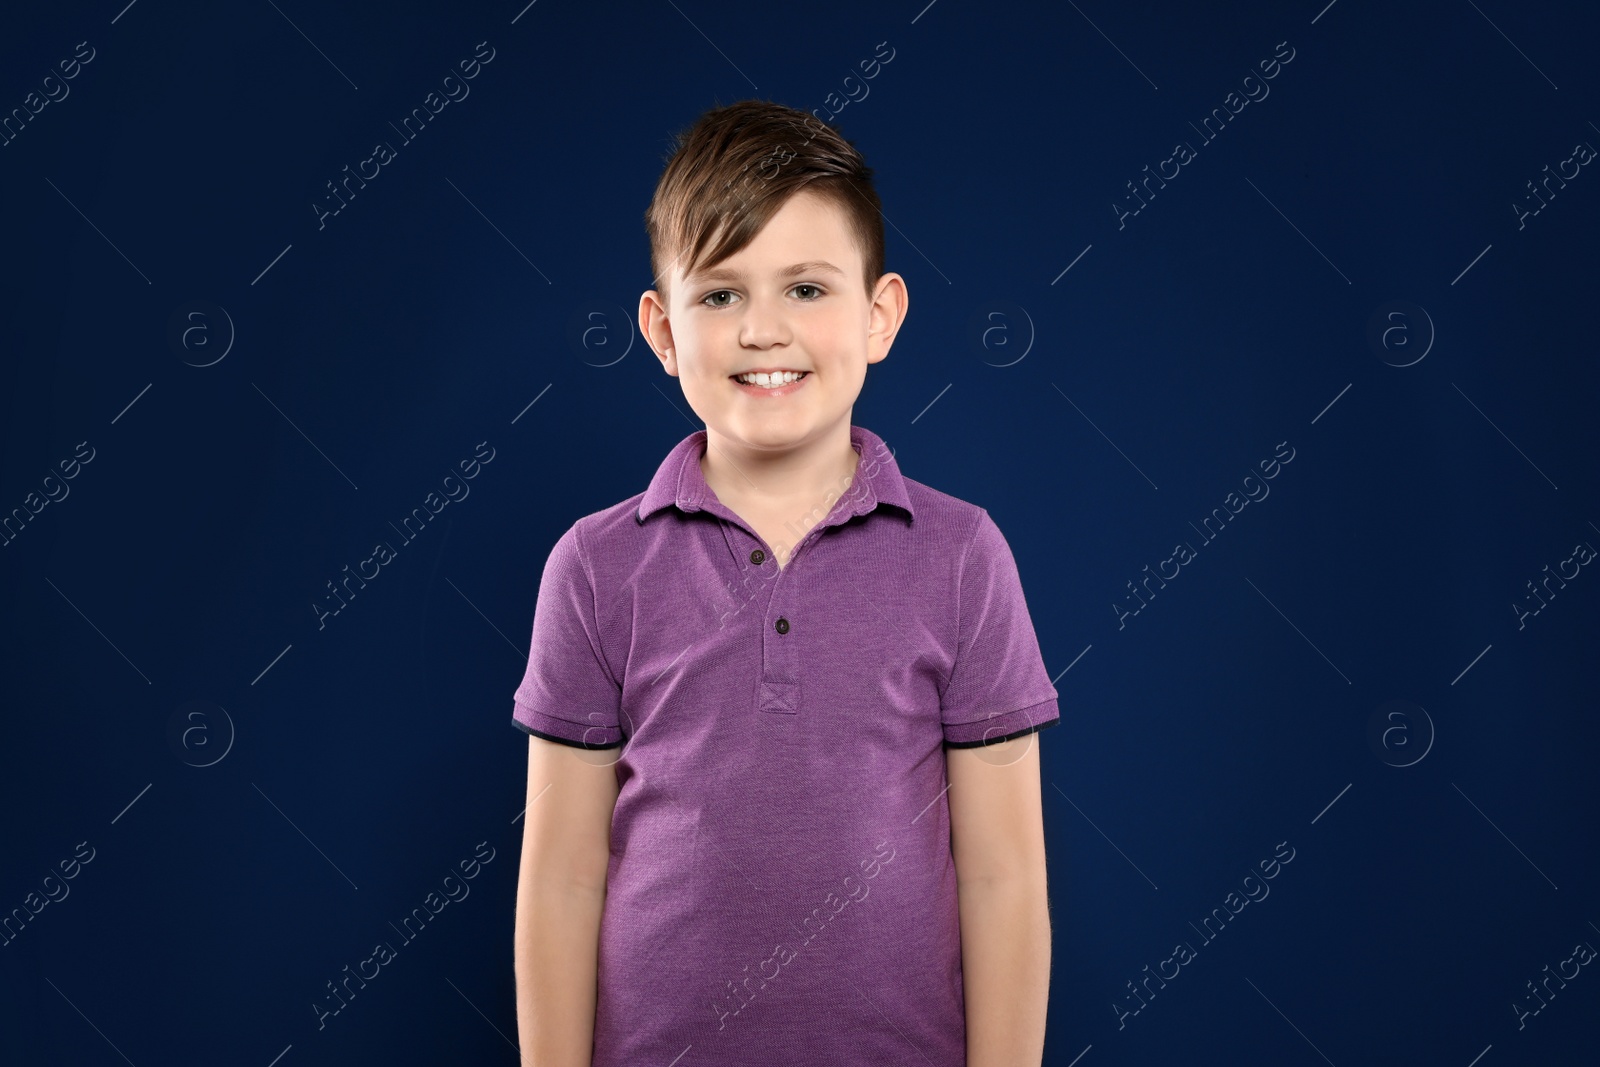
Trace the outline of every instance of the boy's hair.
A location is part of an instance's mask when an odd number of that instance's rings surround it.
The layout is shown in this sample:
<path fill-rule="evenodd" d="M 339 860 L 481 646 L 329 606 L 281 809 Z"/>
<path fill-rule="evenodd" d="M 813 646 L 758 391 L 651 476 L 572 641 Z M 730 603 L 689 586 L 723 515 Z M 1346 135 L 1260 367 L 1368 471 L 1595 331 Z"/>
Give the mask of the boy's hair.
<path fill-rule="evenodd" d="M 651 246 L 651 267 L 656 287 L 669 302 L 668 282 L 672 265 L 681 259 L 684 275 L 718 264 L 743 249 L 791 196 L 806 189 L 839 207 L 862 255 L 865 287 L 869 300 L 884 267 L 885 243 L 880 203 L 872 181 L 873 172 L 850 141 L 809 113 L 769 101 L 750 99 L 708 110 L 689 128 L 678 133 L 644 219 Z"/>

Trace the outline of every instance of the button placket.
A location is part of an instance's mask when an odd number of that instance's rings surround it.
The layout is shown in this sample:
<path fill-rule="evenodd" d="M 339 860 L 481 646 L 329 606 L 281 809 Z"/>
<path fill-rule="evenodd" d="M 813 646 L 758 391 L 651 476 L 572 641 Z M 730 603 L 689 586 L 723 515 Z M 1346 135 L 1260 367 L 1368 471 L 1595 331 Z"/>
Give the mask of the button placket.
<path fill-rule="evenodd" d="M 796 636 L 792 631 L 796 621 L 789 618 L 786 606 L 794 603 L 787 590 L 795 584 L 791 581 L 792 555 L 790 566 L 780 569 L 774 579 L 764 609 L 766 624 L 763 628 L 763 671 L 758 702 L 759 710 L 766 713 L 796 715 L 800 713 L 802 696 L 797 667 L 798 662 Z"/>

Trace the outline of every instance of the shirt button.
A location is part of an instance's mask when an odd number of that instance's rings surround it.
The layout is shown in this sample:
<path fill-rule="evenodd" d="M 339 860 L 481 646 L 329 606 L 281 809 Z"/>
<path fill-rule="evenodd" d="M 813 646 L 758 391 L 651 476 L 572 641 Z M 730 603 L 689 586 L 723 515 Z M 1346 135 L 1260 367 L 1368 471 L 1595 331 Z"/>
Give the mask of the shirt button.
<path fill-rule="evenodd" d="M 766 558 L 764 551 L 760 549 L 756 549 L 749 556 L 751 563 L 758 565 L 762 564 Z"/>
<path fill-rule="evenodd" d="M 789 631 L 790 627 L 789 621 L 783 617 L 779 617 L 775 623 L 775 628 L 779 634 L 785 634 Z"/>

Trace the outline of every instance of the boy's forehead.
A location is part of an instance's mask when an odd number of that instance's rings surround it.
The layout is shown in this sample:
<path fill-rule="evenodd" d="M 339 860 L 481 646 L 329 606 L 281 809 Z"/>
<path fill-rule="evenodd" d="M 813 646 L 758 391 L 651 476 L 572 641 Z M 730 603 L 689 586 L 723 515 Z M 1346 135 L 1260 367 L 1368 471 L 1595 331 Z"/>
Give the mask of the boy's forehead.
<path fill-rule="evenodd" d="M 752 272 L 773 274 L 780 278 L 809 273 L 831 274 L 844 279 L 860 272 L 862 255 L 849 231 L 845 214 L 833 201 L 803 191 L 791 197 L 743 249 L 714 266 L 701 265 L 685 276 L 683 256 L 675 263 L 674 272 L 689 282 L 740 280 Z"/>
<path fill-rule="evenodd" d="M 829 274 L 844 280 L 850 276 L 847 267 L 822 259 L 811 259 L 781 266 L 770 272 L 780 278 L 794 277 L 810 274 Z M 703 268 L 696 271 L 691 280 L 696 281 L 735 281 L 747 277 L 750 272 L 730 265 L 731 259 L 715 267 Z"/>

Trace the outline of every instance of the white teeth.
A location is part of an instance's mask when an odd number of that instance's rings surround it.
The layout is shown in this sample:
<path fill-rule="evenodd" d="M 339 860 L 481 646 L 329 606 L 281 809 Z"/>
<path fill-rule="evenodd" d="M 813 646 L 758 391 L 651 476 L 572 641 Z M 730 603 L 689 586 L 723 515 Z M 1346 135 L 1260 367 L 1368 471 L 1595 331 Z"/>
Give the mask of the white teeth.
<path fill-rule="evenodd" d="M 756 385 L 765 388 L 769 388 L 792 383 L 800 379 L 805 372 L 792 372 L 786 371 L 775 374 L 757 373 L 738 376 L 737 380 L 743 383 Z"/>

